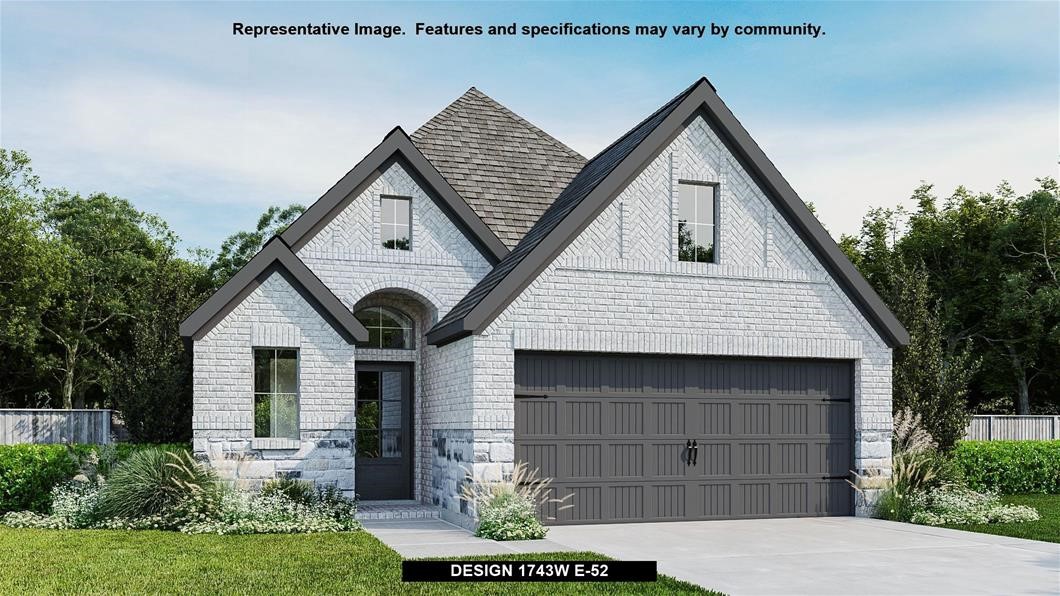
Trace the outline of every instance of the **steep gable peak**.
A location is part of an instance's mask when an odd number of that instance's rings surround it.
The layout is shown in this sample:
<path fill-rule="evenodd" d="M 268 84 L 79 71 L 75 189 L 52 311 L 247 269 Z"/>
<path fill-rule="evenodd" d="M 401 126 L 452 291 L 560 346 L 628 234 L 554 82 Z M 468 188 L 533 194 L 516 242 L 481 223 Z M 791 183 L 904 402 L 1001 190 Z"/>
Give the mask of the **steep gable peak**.
<path fill-rule="evenodd" d="M 587 162 L 583 156 L 476 88 L 472 87 L 410 135 L 417 147 L 505 244 L 512 248 L 518 242 Z"/>

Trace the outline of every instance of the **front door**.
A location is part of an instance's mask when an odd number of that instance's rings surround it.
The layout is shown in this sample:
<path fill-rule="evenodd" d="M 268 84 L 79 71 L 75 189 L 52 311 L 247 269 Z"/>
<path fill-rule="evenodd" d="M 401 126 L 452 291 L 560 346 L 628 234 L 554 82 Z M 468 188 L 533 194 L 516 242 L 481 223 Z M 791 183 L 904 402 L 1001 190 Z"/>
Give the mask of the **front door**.
<path fill-rule="evenodd" d="M 361 500 L 412 499 L 412 425 L 411 390 L 412 376 L 411 365 L 403 363 L 368 363 L 357 365 L 356 372 L 355 490 Z"/>

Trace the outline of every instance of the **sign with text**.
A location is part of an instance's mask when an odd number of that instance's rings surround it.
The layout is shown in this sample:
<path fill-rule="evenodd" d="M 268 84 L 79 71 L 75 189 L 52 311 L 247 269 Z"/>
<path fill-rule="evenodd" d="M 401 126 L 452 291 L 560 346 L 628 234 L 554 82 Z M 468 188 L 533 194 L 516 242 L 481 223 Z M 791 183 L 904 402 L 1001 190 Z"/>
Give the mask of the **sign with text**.
<path fill-rule="evenodd" d="M 657 563 L 652 561 L 468 561 L 402 561 L 402 580 L 406 582 L 455 582 L 459 581 L 474 582 L 654 582 L 657 578 Z"/>

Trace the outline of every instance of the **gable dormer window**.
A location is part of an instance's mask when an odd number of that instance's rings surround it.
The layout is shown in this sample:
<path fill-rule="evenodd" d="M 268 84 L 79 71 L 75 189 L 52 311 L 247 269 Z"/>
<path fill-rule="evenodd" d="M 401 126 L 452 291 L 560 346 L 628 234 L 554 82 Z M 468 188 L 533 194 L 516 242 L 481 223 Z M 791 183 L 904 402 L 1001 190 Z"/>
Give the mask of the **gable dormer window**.
<path fill-rule="evenodd" d="M 381 232 L 383 248 L 399 250 L 411 250 L 411 198 L 405 197 L 383 196 L 381 200 Z"/>
<path fill-rule="evenodd" d="M 717 184 L 707 183 L 679 182 L 678 187 L 678 261 L 715 263 L 717 199 Z"/>

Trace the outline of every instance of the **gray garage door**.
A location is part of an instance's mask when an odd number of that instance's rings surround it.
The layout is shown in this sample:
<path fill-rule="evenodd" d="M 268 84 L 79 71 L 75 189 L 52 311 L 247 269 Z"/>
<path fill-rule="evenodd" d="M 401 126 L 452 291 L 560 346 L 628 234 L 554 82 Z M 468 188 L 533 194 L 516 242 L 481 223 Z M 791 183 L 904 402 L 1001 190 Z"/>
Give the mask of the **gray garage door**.
<path fill-rule="evenodd" d="M 515 442 L 517 460 L 526 461 L 543 476 L 552 478 L 555 494 L 574 507 L 557 511 L 554 506 L 543 513 L 549 524 L 839 515 L 852 515 L 852 490 L 845 480 L 852 467 L 852 364 L 845 361 L 660 357 L 519 352 L 516 357 Z"/>

